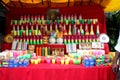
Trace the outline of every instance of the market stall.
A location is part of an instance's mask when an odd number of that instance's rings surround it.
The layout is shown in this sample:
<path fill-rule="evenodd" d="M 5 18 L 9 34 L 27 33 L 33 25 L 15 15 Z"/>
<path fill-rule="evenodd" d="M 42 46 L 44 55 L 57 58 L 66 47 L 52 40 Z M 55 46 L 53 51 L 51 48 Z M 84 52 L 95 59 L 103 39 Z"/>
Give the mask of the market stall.
<path fill-rule="evenodd" d="M 18 79 L 23 80 L 40 80 L 38 79 L 45 80 L 62 80 L 60 79 L 67 80 L 94 80 L 115 80 L 115 75 L 112 71 L 111 67 L 114 56 L 114 54 L 108 54 L 109 52 L 109 47 L 107 43 L 109 40 L 107 36 L 105 35 L 106 33 L 106 24 L 104 15 L 103 6 L 107 5 L 107 4 L 104 5 L 102 1 L 100 3 L 102 7 L 94 1 L 92 3 L 91 1 L 81 2 L 79 3 L 84 4 L 84 5 L 78 6 L 72 6 L 73 4 L 76 5 L 74 1 L 70 0 L 70 2 L 64 2 L 65 7 L 60 7 L 61 5 L 57 3 L 53 0 L 51 1 L 37 2 L 36 0 L 31 2 L 31 3 L 44 5 L 44 3 L 48 6 L 54 5 L 56 4 L 56 6 L 49 7 L 39 7 L 37 4 L 37 8 L 33 5 L 31 5 L 35 7 L 28 7 L 30 6 L 25 7 L 24 3 L 28 4 L 29 1 L 23 1 L 23 0 L 19 2 L 12 2 L 13 5 L 7 4 L 6 8 L 10 7 L 9 12 L 6 17 L 6 33 L 9 34 L 5 39 L 6 39 L 6 43 L 3 44 L 2 48 L 3 52 L 0 55 L 1 59 L 0 60 L 0 74 L 1 80 L 14 80 Z M 20 4 L 17 7 L 16 4 Z M 88 3 L 91 5 L 86 5 Z M 6 50 L 7 48 L 7 51 L 3 51 Z"/>

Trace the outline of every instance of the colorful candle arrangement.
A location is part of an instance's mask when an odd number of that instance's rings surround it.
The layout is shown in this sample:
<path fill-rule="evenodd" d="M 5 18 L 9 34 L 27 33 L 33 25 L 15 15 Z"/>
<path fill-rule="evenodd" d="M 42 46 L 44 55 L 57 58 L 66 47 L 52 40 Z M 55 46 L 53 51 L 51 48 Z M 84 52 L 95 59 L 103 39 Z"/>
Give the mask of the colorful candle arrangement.
<path fill-rule="evenodd" d="M 41 56 L 42 57 L 34 58 L 33 58 L 30 60 L 31 64 L 40 64 L 44 63 L 51 64 L 60 64 L 64 65 L 62 64 L 68 65 L 69 64 L 73 64 L 77 65 L 81 63 L 81 58 L 77 59 L 78 58 L 74 59 L 67 57 L 59 57 L 51 56 L 47 57 L 49 56 L 45 57 Z"/>
<path fill-rule="evenodd" d="M 62 13 L 59 19 L 60 20 L 55 20 L 55 22 L 50 21 L 52 20 L 44 19 L 46 18 L 42 15 L 22 15 L 18 21 L 16 20 L 12 20 L 11 23 L 12 29 L 13 27 L 12 34 L 15 36 L 24 36 L 27 38 L 22 38 L 22 42 L 23 41 L 27 40 L 29 44 L 40 44 L 53 43 L 47 40 L 50 38 L 51 38 L 53 42 L 53 39 L 50 37 L 58 38 L 57 43 L 62 43 L 62 38 L 64 42 L 64 44 L 74 43 L 77 44 L 83 42 L 92 42 L 99 41 L 99 37 L 98 39 L 100 33 L 99 28 L 99 24 L 98 19 L 82 19 L 82 17 L 81 15 L 71 14 L 67 15 Z M 40 36 L 43 35 L 47 35 L 47 38 L 44 38 L 44 36 L 35 38 L 37 37 L 34 36 Z M 75 35 L 77 36 L 72 36 Z M 65 37 L 68 36 L 70 37 Z M 95 32 L 96 30 L 96 34 Z M 30 35 L 30 39 L 29 37 Z"/>
<path fill-rule="evenodd" d="M 25 67 L 29 65 L 29 59 L 32 59 L 30 58 L 35 57 L 35 56 L 34 52 L 33 54 L 29 53 L 26 51 L 14 51 L 10 50 L 12 51 L 5 51 L 1 53 L 0 54 L 0 67 L 7 67 L 11 68 L 18 67 Z"/>

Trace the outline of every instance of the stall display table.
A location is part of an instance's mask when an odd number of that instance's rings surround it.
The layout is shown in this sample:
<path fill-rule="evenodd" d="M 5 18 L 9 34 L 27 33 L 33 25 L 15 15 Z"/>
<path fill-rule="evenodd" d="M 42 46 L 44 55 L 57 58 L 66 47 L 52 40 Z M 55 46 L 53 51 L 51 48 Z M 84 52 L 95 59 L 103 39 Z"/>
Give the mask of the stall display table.
<path fill-rule="evenodd" d="M 111 66 L 101 66 L 89 67 L 85 67 L 81 65 L 76 65 L 72 64 L 68 65 L 52 64 L 39 64 L 37 65 L 29 65 L 28 67 L 10 68 L 0 68 L 0 80 L 115 80 L 115 75 L 112 71 L 112 70 Z M 86 19 L 95 19 L 95 18 L 99 20 L 100 24 L 100 33 L 106 33 L 106 24 L 103 9 L 102 7 L 98 5 L 93 5 L 95 6 L 86 6 L 74 7 L 70 7 L 52 8 L 31 8 L 33 9 L 25 8 L 11 8 L 11 9 L 7 15 L 6 20 L 6 33 L 9 34 L 10 34 L 12 30 L 12 26 L 10 24 L 11 20 L 17 20 L 19 19 L 21 15 L 27 14 L 34 15 L 38 14 L 42 14 L 46 15 L 47 10 L 52 9 L 59 9 L 60 13 L 61 14 L 65 14 L 67 13 L 72 14 L 76 13 L 77 14 L 82 14 L 83 18 Z M 11 45 L 12 44 L 8 44 L 4 43 L 2 46 L 2 50 L 10 49 Z M 109 50 L 108 44 L 105 44 L 105 49 L 104 49 L 108 54 Z M 39 44 L 38 46 L 40 46 Z"/>
<path fill-rule="evenodd" d="M 111 66 L 101 66 L 89 67 L 85 67 L 81 65 L 72 65 L 74 64 L 67 65 L 53 64 L 55 65 L 51 64 L 40 64 L 38 65 L 30 65 L 27 67 L 11 68 L 0 68 L 0 80 L 115 80 L 115 75 L 112 71 L 112 70 Z"/>

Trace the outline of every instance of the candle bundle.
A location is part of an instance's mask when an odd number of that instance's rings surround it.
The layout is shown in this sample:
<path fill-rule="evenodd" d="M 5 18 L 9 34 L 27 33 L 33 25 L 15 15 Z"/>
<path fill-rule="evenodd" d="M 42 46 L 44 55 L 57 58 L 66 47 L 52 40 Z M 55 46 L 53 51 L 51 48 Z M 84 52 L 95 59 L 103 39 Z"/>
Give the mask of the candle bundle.
<path fill-rule="evenodd" d="M 50 47 L 36 47 L 36 56 L 46 56 L 50 55 Z"/>

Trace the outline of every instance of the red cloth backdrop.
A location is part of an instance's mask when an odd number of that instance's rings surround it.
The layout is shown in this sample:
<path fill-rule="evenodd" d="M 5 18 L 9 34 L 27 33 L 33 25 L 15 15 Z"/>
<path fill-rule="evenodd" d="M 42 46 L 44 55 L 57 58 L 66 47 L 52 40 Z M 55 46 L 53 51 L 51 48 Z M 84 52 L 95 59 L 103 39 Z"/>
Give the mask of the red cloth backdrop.
<path fill-rule="evenodd" d="M 0 80 L 117 80 L 115 79 L 115 75 L 112 71 L 112 68 L 110 66 L 106 66 L 92 67 L 86 68 L 81 65 L 71 65 L 73 64 L 68 65 L 52 64 L 41 64 L 37 65 L 31 65 L 27 67 L 19 68 L 0 68 Z"/>

